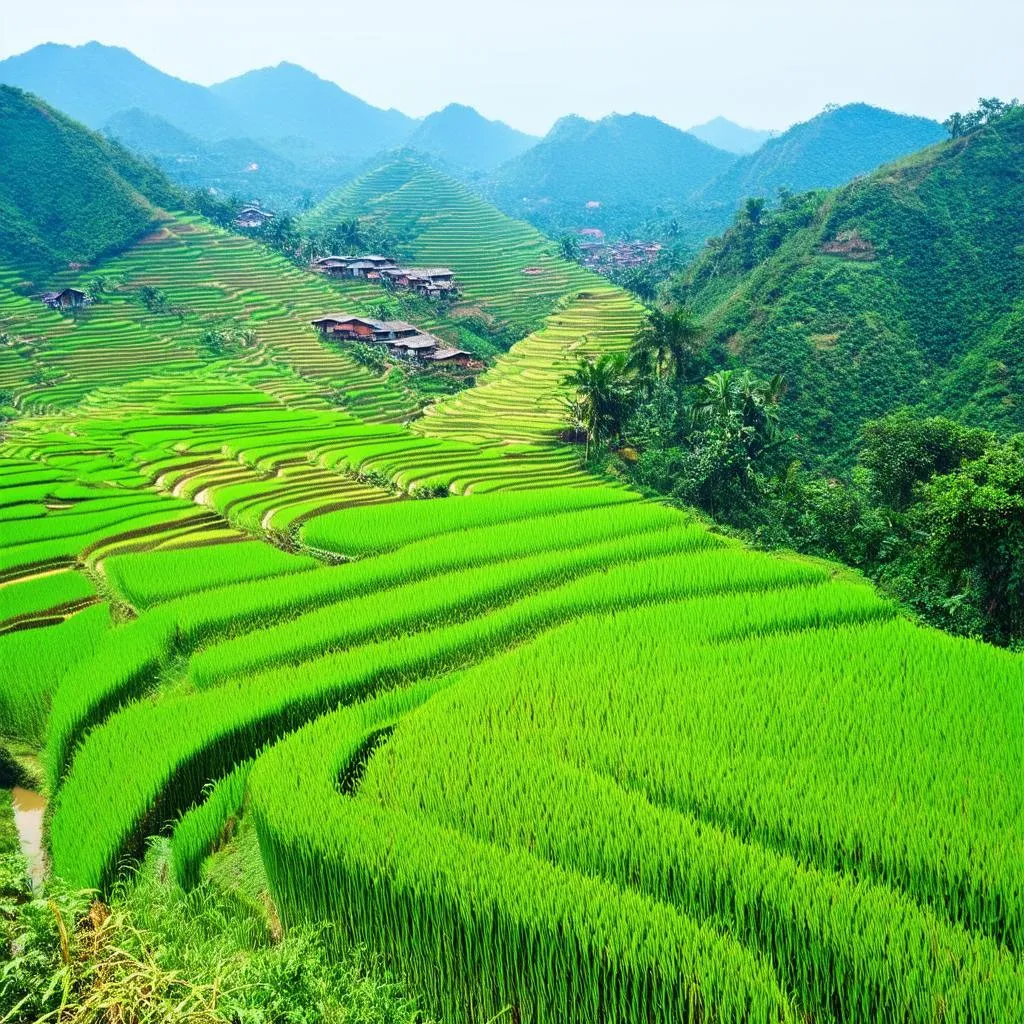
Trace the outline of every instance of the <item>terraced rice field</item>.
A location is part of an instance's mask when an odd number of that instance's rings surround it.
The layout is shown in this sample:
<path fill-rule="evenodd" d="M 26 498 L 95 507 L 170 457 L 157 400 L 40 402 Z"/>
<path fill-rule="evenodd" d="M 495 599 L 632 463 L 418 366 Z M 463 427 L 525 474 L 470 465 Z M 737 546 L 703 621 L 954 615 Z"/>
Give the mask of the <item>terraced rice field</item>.
<path fill-rule="evenodd" d="M 403 240 L 414 263 L 424 266 L 446 266 L 454 270 L 465 312 L 477 312 L 531 331 L 538 328 L 556 300 L 572 292 L 600 287 L 604 279 L 560 258 L 556 244 L 526 223 L 509 218 L 452 179 L 413 159 L 396 161 L 375 170 L 333 194 L 303 219 L 308 226 L 321 228 L 354 217 L 379 221 Z"/>
<path fill-rule="evenodd" d="M 196 885 L 231 816 L 252 822 L 282 924 L 323 923 L 331 946 L 365 945 L 383 955 L 443 1020 L 581 1024 L 648 1021 L 981 1024 L 1024 1019 L 1024 664 L 1018 656 L 912 625 L 870 587 L 819 561 L 749 551 L 676 510 L 585 475 L 558 435 L 557 383 L 579 352 L 622 350 L 641 311 L 618 290 L 576 281 L 573 268 L 546 325 L 513 348 L 473 389 L 437 405 L 411 428 L 398 424 L 403 396 L 381 390 L 299 327 L 328 284 L 282 265 L 269 274 L 245 243 L 184 219 L 111 265 L 134 284 L 153 282 L 191 310 L 182 334 L 222 307 L 262 319 L 257 353 L 154 370 L 140 360 L 107 382 L 98 364 L 70 373 L 58 401 L 27 385 L 20 393 L 35 413 L 13 422 L 0 449 L 0 734 L 40 748 L 52 810 L 49 839 L 53 868 L 73 884 L 107 890 L 156 833 L 170 833 L 173 871 L 181 885 Z M 3 308 L 42 365 L 59 342 L 101 327 L 40 313 L 9 291 Z M 490 250 L 461 253 L 453 214 L 451 256 L 512 306 Z M 126 315 L 150 338 L 167 319 L 116 299 L 85 314 Z M 331 409 L 321 390 L 341 380 L 366 402 Z M 388 197 L 419 181 L 393 170 Z"/>
<path fill-rule="evenodd" d="M 546 322 L 544 328 L 515 345 L 495 367 L 480 379 L 477 387 L 433 405 L 414 429 L 430 436 L 461 438 L 479 443 L 506 441 L 534 443 L 554 440 L 564 426 L 565 412 L 559 396 L 561 379 L 574 368 L 580 358 L 603 353 L 627 351 L 640 325 L 643 309 L 623 291 L 607 286 L 569 295 Z"/>

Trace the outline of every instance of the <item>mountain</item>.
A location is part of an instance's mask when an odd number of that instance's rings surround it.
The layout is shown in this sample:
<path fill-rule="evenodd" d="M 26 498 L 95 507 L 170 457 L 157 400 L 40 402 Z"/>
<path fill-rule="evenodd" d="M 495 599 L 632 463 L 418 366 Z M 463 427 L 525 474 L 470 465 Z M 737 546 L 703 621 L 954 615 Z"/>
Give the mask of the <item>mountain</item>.
<path fill-rule="evenodd" d="M 401 144 L 419 124 L 398 111 L 378 109 L 292 63 L 253 71 L 208 88 L 173 77 L 148 64 L 126 50 L 93 42 L 80 46 L 45 44 L 0 63 L 0 82 L 29 90 L 92 128 L 99 129 L 123 111 L 135 109 L 158 118 L 195 139 L 211 142 L 227 139 L 250 138 L 276 151 L 280 157 L 293 161 L 344 158 L 350 166 L 375 153 Z"/>
<path fill-rule="evenodd" d="M 608 235 L 642 235 L 649 238 L 657 229 L 653 224 L 679 215 L 677 239 L 696 244 L 727 223 L 719 217 L 708 227 L 697 211 L 690 217 L 689 198 L 737 158 L 651 116 L 611 115 L 595 122 L 576 116 L 563 117 L 538 144 L 497 169 L 485 187 L 488 198 L 511 216 L 526 218 L 552 236 L 586 227 L 603 230 Z"/>
<path fill-rule="evenodd" d="M 87 263 L 126 246 L 159 220 L 159 204 L 174 204 L 173 188 L 157 170 L 24 91 L 0 85 L 0 224 L 0 260 L 35 273 L 50 272 L 69 262 Z"/>
<path fill-rule="evenodd" d="M 574 115 L 560 119 L 541 142 L 497 171 L 497 190 L 505 199 L 513 197 L 534 201 L 549 199 L 557 202 L 613 204 L 683 199 L 709 182 L 736 158 L 652 117 L 637 114 L 625 115 L 611 115 L 595 123 Z"/>
<path fill-rule="evenodd" d="M 162 72 L 141 60 L 126 49 L 91 42 L 81 46 L 48 43 L 0 62 L 0 82 L 30 91 L 89 127 L 99 129 L 114 113 L 133 106 L 162 118 L 193 135 L 212 138 L 238 134 L 237 122 L 233 113 L 222 101 L 202 86 L 184 81 Z"/>
<path fill-rule="evenodd" d="M 864 104 L 852 104 L 826 110 L 811 120 L 794 126 L 782 134 L 767 141 L 755 152 L 740 158 L 703 189 L 699 198 L 705 202 L 735 205 L 750 196 L 774 197 L 780 188 L 796 191 L 836 187 L 885 163 L 937 142 L 947 136 L 940 124 L 926 118 L 901 115 Z"/>
<path fill-rule="evenodd" d="M 805 460 L 841 468 L 852 453 L 861 423 L 903 406 L 960 418 L 967 423 L 1006 432 L 1024 430 L 1024 217 L 1024 111 L 1016 111 L 963 138 L 933 146 L 835 190 L 788 197 L 777 209 L 743 211 L 723 238 L 715 239 L 669 291 L 677 301 L 689 304 L 703 317 L 709 332 L 711 352 L 723 365 L 748 366 L 763 374 L 783 373 L 787 379 L 786 418 L 798 437 L 797 451 Z"/>
<path fill-rule="evenodd" d="M 353 160 L 364 159 L 376 153 L 403 144 L 418 123 L 395 109 L 381 110 L 346 92 L 336 85 L 294 64 L 282 63 L 274 67 L 255 70 L 210 87 L 211 94 L 232 109 L 237 115 L 234 134 L 249 136 L 262 140 L 300 140 L 299 153 L 308 150 L 342 154 Z M 282 155 L 289 155 L 286 147 Z"/>
<path fill-rule="evenodd" d="M 689 128 L 688 133 L 722 150 L 741 155 L 752 153 L 777 134 L 771 131 L 752 129 L 741 126 L 719 115 L 708 122 Z"/>
<path fill-rule="evenodd" d="M 347 162 L 332 163 L 324 159 L 300 167 L 282 156 L 274 149 L 248 138 L 225 139 L 209 142 L 193 137 L 161 118 L 135 108 L 114 114 L 104 125 L 102 133 L 155 163 L 172 181 L 188 188 L 214 188 L 224 194 L 240 196 L 245 199 L 257 198 L 271 207 L 293 207 L 305 199 L 318 199 L 351 177 Z"/>
<path fill-rule="evenodd" d="M 453 103 L 425 118 L 406 141 L 406 146 L 425 154 L 439 158 L 451 167 L 480 171 L 490 171 L 534 146 L 539 140 L 535 137 L 518 131 L 499 121 L 488 120 L 471 107 Z"/>

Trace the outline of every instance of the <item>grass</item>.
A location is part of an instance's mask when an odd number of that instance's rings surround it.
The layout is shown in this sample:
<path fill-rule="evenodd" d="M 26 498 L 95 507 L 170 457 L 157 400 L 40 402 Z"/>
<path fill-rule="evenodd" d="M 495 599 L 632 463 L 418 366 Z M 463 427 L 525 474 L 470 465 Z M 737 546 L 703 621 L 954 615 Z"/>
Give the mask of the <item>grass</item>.
<path fill-rule="evenodd" d="M 115 591 L 137 608 L 144 609 L 186 594 L 191 594 L 238 582 L 287 575 L 312 569 L 318 564 L 314 559 L 299 557 L 256 542 L 196 547 L 143 554 L 139 553 L 116 556 L 104 560 L 103 571 Z"/>
<path fill-rule="evenodd" d="M 262 913 L 230 892 L 206 883 L 187 893 L 166 880 L 166 852 L 157 847 L 144 869 L 118 888 L 107 905 L 55 884 L 14 907 L 4 919 L 2 938 L 14 944 L 0 982 L 0 1018 L 13 1024 L 47 1024 L 58 1021 L 80 1024 L 106 1024 L 114 1020 L 173 1024 L 187 1019 L 210 1024 L 279 1020 L 302 1024 L 409 1024 L 425 1021 L 423 1013 L 377 957 L 355 948 L 338 958 L 328 957 L 324 931 L 314 928 L 294 929 L 283 939 L 271 928 Z"/>

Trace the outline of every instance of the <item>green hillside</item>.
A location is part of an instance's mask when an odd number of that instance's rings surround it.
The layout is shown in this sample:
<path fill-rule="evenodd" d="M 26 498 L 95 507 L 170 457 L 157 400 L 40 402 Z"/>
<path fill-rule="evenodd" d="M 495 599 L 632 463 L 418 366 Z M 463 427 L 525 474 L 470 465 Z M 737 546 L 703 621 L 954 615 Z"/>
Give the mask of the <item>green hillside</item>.
<path fill-rule="evenodd" d="M 743 213 L 723 239 L 713 241 L 688 272 L 671 287 L 672 295 L 693 305 L 705 319 L 719 359 L 786 376 L 788 420 L 798 436 L 797 449 L 807 460 L 841 462 L 849 456 L 861 422 L 903 405 L 919 405 L 924 411 L 959 416 L 969 423 L 1007 431 L 1024 428 L 1024 381 L 1018 359 L 1024 303 L 1024 173 L 1024 116 L 1018 111 L 967 137 L 926 150 L 830 193 L 815 193 L 790 199 L 777 211 Z"/>
<path fill-rule="evenodd" d="M 410 157 L 384 164 L 334 193 L 302 219 L 303 227 L 322 230 L 354 217 L 378 224 L 395 236 L 403 249 L 402 255 L 415 265 L 451 267 L 460 286 L 460 301 L 454 312 L 507 324 L 522 334 L 539 327 L 558 299 L 574 290 L 602 285 L 601 278 L 561 258 L 556 244 L 525 223 L 508 218 L 457 181 Z"/>
<path fill-rule="evenodd" d="M 159 205 L 174 203 L 173 189 L 158 171 L 30 95 L 12 87 L 0 86 L 0 215 L 4 228 L 0 235 L 0 260 L 29 270 L 43 272 L 71 262 L 86 263 L 126 246 L 160 219 Z"/>
<path fill-rule="evenodd" d="M 469 317 L 522 336 L 467 388 L 421 410 L 410 369 L 365 366 L 350 345 L 323 340 L 309 320 L 333 308 L 378 317 L 382 285 L 325 278 L 243 235 L 176 210 L 120 253 L 56 280 L 93 283 L 97 301 L 70 317 L 23 296 L 17 267 L 0 268 L 0 765 L 45 800 L 44 859 L 25 843 L 36 869 L 55 877 L 33 892 L 16 848 L 8 791 L 0 804 L 0 1020 L 74 1020 L 433 1024 L 985 1024 L 1018 1020 L 1024 1000 L 1024 662 L 1018 654 L 919 626 L 870 585 L 833 562 L 749 549 L 681 509 L 599 474 L 561 434 L 572 397 L 562 378 L 582 358 L 617 367 L 644 315 L 630 295 L 559 257 L 556 244 L 413 159 L 373 169 L 307 215 L 310 231 L 360 217 L 417 264 L 451 266 L 463 290 L 456 306 L 391 296 L 405 316 L 451 340 Z M 999 327 L 1006 351 L 1019 342 L 1021 115 L 840 190 L 749 213 L 676 287 L 703 310 L 722 359 L 795 352 L 785 370 L 850 392 L 899 369 L 897 343 L 870 379 L 871 332 L 892 320 L 904 349 L 920 330 L 918 363 L 943 356 L 965 389 L 973 366 L 956 331 Z M 85 145 L 116 182 L 119 151 L 75 128 L 50 154 Z M 931 274 L 930 310 L 904 309 Z M 816 394 L 795 392 L 804 416 Z M 985 295 L 962 293 L 969 274 Z"/>
<path fill-rule="evenodd" d="M 903 115 L 863 104 L 852 104 L 841 107 L 827 109 L 816 117 L 764 142 L 760 148 L 738 160 L 699 192 L 699 202 L 734 206 L 747 197 L 762 196 L 773 200 L 780 188 L 795 191 L 838 186 L 895 159 L 942 140 L 946 135 L 939 123 L 923 118 Z"/>

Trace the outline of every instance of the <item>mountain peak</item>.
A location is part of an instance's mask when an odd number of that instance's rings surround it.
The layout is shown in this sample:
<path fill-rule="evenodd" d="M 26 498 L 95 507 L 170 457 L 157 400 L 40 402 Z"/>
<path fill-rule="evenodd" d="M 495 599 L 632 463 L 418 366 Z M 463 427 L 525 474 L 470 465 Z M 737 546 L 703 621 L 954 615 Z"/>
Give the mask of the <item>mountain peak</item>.
<path fill-rule="evenodd" d="M 809 120 L 792 126 L 785 132 L 768 140 L 756 151 L 739 159 L 704 191 L 701 198 L 714 203 L 735 204 L 750 196 L 774 197 L 780 188 L 797 191 L 838 186 L 881 165 L 942 140 L 947 136 L 941 125 L 926 118 L 899 114 L 863 103 L 854 103 L 839 107 L 828 107 Z"/>
<path fill-rule="evenodd" d="M 471 106 L 451 102 L 446 107 L 427 116 L 408 140 L 408 145 L 414 149 L 439 158 L 451 166 L 474 171 L 489 171 L 531 148 L 538 140 L 534 137 L 513 129 L 503 122 L 489 120 Z"/>
<path fill-rule="evenodd" d="M 726 151 L 742 155 L 754 152 L 769 139 L 777 133 L 771 131 L 747 128 L 720 115 L 704 123 L 690 128 L 689 133 L 706 142 Z"/>

